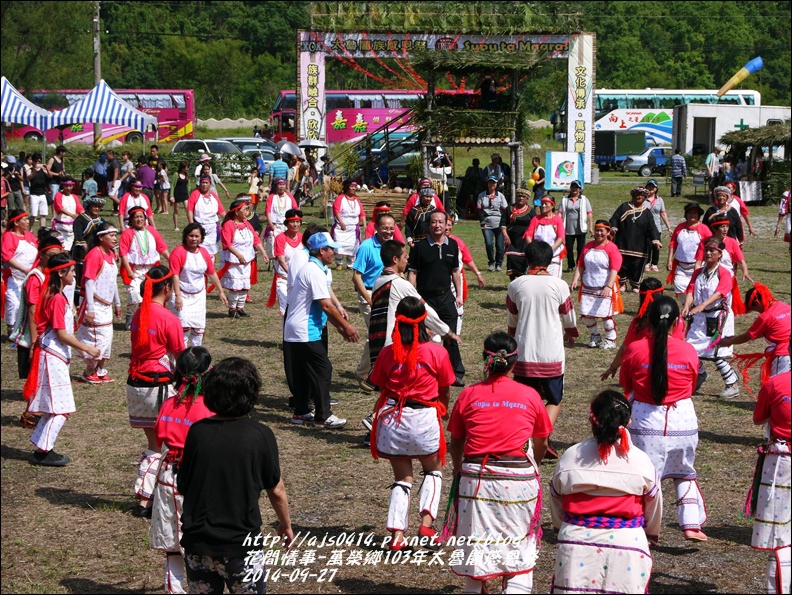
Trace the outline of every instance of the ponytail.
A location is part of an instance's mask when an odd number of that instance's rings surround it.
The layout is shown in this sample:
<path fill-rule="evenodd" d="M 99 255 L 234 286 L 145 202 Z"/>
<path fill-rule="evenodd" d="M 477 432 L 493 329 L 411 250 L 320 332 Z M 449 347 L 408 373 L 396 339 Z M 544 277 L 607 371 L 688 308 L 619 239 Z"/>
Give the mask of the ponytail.
<path fill-rule="evenodd" d="M 648 311 L 648 317 L 653 333 L 653 343 L 651 373 L 652 390 L 656 404 L 660 405 L 668 393 L 668 335 L 672 325 L 676 323 L 679 316 L 679 309 L 676 301 L 666 295 L 654 299 Z"/>

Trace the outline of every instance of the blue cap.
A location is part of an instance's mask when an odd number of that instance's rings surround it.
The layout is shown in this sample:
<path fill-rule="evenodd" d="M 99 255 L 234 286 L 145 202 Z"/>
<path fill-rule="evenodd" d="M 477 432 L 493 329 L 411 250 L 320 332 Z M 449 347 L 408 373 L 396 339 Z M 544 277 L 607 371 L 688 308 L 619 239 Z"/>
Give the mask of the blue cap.
<path fill-rule="evenodd" d="M 342 246 L 338 243 L 333 241 L 329 233 L 327 232 L 319 232 L 310 236 L 307 243 L 310 250 L 317 250 L 325 247 L 329 247 L 337 250 Z"/>
<path fill-rule="evenodd" d="M 580 188 L 584 187 L 583 186 L 581 182 L 582 181 L 575 179 L 577 180 L 573 180 L 570 184 L 570 188 L 573 185 L 577 185 L 579 189 Z"/>
<path fill-rule="evenodd" d="M 656 188 L 659 188 L 659 186 L 656 180 L 655 179 L 651 179 L 647 181 L 646 186 L 652 185 Z"/>
<path fill-rule="evenodd" d="M 489 181 L 493 181 L 498 182 L 498 178 L 496 176 L 492 175 L 487 178 L 488 183 Z"/>

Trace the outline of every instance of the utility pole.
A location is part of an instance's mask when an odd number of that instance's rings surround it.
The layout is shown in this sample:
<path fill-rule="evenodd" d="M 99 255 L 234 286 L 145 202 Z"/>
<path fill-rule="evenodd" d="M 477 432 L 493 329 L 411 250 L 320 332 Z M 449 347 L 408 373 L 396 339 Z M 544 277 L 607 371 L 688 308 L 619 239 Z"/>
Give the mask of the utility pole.
<path fill-rule="evenodd" d="M 94 85 L 96 85 L 102 80 L 101 70 L 100 35 L 100 0 L 94 0 L 93 33 L 93 43 L 94 61 L 93 65 L 94 73 Z M 99 150 L 102 143 L 102 123 L 94 123 L 94 149 Z"/>

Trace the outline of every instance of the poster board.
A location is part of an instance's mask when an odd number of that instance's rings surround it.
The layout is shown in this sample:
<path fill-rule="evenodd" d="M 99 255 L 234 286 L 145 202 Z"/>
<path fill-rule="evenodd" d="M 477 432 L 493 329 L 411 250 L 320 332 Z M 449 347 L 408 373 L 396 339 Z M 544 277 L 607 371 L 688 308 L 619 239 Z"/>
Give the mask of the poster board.
<path fill-rule="evenodd" d="M 739 195 L 745 203 L 762 203 L 762 190 L 761 181 L 739 181 Z"/>
<path fill-rule="evenodd" d="M 572 181 L 579 180 L 585 185 L 584 176 L 585 169 L 584 162 L 585 153 L 569 152 L 547 152 L 545 160 L 545 172 L 546 176 L 545 189 L 552 191 L 568 191 Z"/>

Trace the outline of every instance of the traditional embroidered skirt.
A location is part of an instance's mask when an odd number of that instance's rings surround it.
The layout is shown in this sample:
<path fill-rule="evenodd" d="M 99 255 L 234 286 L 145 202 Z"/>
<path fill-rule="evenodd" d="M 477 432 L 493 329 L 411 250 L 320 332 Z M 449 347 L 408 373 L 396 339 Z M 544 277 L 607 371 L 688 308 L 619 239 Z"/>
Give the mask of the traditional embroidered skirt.
<path fill-rule="evenodd" d="M 693 273 L 695 270 L 695 262 L 689 263 L 677 262 L 676 265 L 674 280 L 674 290 L 677 295 L 684 294 L 692 278 Z"/>
<path fill-rule="evenodd" d="M 176 310 L 175 305 L 175 297 L 173 297 L 169 303 L 170 310 L 179 318 L 183 329 L 204 329 L 206 326 L 206 291 L 202 291 L 193 294 L 182 291 L 182 310 Z"/>
<path fill-rule="evenodd" d="M 95 301 L 94 321 L 91 325 L 83 319 L 79 327 L 77 334 L 77 339 L 85 344 L 96 347 L 100 351 L 99 360 L 108 359 L 111 355 L 113 335 L 113 306 Z M 92 359 L 87 354 L 83 354 L 83 359 Z"/>
<path fill-rule="evenodd" d="M 463 551 L 464 557 L 460 563 L 450 565 L 455 574 L 482 580 L 503 576 L 532 572 L 537 558 L 537 541 L 541 536 L 531 532 L 535 516 L 541 514 L 541 485 L 534 467 L 511 467 L 489 464 L 482 470 L 481 465 L 473 463 L 464 463 L 461 470 L 458 497 L 458 520 L 456 537 L 465 536 L 465 543 L 454 548 Z"/>
<path fill-rule="evenodd" d="M 664 405 L 660 406 L 634 401 L 631 422 L 629 429 L 631 437 L 635 445 L 649 456 L 661 479 L 672 479 L 695 480 L 697 476 L 694 466 L 698 437 L 697 419 L 692 399 L 685 399 L 668 406 Z"/>
<path fill-rule="evenodd" d="M 377 418 L 376 445 L 378 455 L 384 458 L 421 458 L 430 457 L 438 453 L 440 446 L 440 434 L 442 430 L 437 415 L 437 410 L 433 407 L 414 408 L 406 405 L 401 409 L 400 416 L 395 400 L 389 399 L 379 412 Z"/>
<path fill-rule="evenodd" d="M 342 246 L 336 250 L 336 255 L 347 256 L 354 256 L 360 243 L 360 227 L 356 223 L 351 225 L 347 223 L 347 229 L 343 231 L 336 222 L 331 229 L 333 239 Z"/>
<path fill-rule="evenodd" d="M 169 456 L 167 447 L 163 445 L 162 454 L 153 495 L 153 506 L 150 533 L 150 548 L 170 552 L 182 552 L 179 542 L 181 535 L 181 517 L 183 506 L 183 496 L 177 492 L 177 469 L 176 462 Z"/>
<path fill-rule="evenodd" d="M 12 275 L 8 277 L 6 284 L 5 305 L 5 321 L 8 326 L 12 327 L 16 321 L 18 312 L 21 306 L 20 301 L 22 288 L 24 280 Z"/>
<path fill-rule="evenodd" d="M 59 356 L 42 349 L 39 358 L 38 380 L 35 393 L 29 402 L 28 409 L 29 413 L 44 413 L 64 415 L 72 413 L 76 410 L 69 371 L 69 362 Z"/>
<path fill-rule="evenodd" d="M 751 544 L 753 548 L 761 550 L 775 550 L 792 546 L 792 512 L 790 508 L 790 498 L 792 498 L 792 474 L 790 452 L 790 443 L 774 442 L 765 447 L 765 457 L 761 472 L 761 482 L 758 489 L 758 497 Z"/>
<path fill-rule="evenodd" d="M 173 378 L 164 376 L 158 381 L 148 381 L 130 377 L 127 379 L 126 392 L 129 419 L 131 428 L 154 428 L 162 403 L 168 398 L 176 395 L 172 382 Z"/>
<path fill-rule="evenodd" d="M 714 336 L 708 336 L 707 331 L 707 318 L 722 317 L 720 335 L 724 337 L 730 337 L 734 335 L 734 315 L 729 307 L 725 312 L 722 310 L 707 314 L 703 313 L 695 314 L 691 325 L 686 337 L 686 341 L 694 347 L 701 359 L 714 359 L 715 357 L 727 359 L 731 357 L 733 353 L 733 347 L 710 346 Z"/>
<path fill-rule="evenodd" d="M 132 265 L 134 276 L 127 288 L 128 300 L 127 304 L 141 304 L 143 299 L 140 290 L 141 285 L 146 275 L 154 265 Z"/>
<path fill-rule="evenodd" d="M 550 593 L 646 593 L 652 569 L 652 558 L 642 524 L 643 516 L 632 519 L 622 519 L 606 517 L 583 517 L 565 514 L 564 521 L 559 530 L 554 572 Z"/>
<path fill-rule="evenodd" d="M 221 279 L 221 286 L 225 289 L 238 292 L 250 289 L 251 285 L 250 275 L 251 273 L 251 262 L 244 265 L 240 265 L 236 263 L 230 263 L 230 265 Z M 256 264 L 253 259 L 252 264 Z"/>
<path fill-rule="evenodd" d="M 614 316 L 613 299 L 609 296 L 603 298 L 600 294 L 603 288 L 590 288 L 583 286 L 581 290 L 580 299 L 580 310 L 581 316 L 596 318 L 609 318 Z"/>

